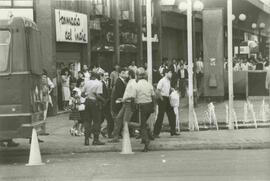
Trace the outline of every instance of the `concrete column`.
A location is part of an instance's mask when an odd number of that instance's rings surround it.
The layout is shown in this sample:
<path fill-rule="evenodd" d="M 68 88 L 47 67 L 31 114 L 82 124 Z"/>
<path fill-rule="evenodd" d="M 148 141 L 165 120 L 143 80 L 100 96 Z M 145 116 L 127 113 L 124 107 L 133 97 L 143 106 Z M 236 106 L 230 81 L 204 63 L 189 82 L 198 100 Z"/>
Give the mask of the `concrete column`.
<path fill-rule="evenodd" d="M 91 65 L 92 61 L 91 63 L 91 42 L 90 27 L 89 29 L 90 25 L 90 17 L 91 5 L 90 1 L 83 1 L 82 4 L 83 2 L 85 6 L 82 8 L 84 8 L 83 13 L 87 15 L 88 29 L 88 43 L 86 44 L 82 44 L 82 58 L 81 62 L 82 64 Z"/>
<path fill-rule="evenodd" d="M 48 70 L 49 77 L 53 79 L 53 81 L 56 77 L 56 45 L 55 38 L 54 7 L 54 1 L 48 0 L 45 1 L 41 0 L 37 0 L 35 3 L 35 19 L 41 34 L 42 58 L 43 67 L 47 72 Z M 53 105 L 54 103 L 53 109 L 51 114 L 55 115 L 58 111 L 57 94 L 57 90 L 55 87 L 54 92 Z"/>

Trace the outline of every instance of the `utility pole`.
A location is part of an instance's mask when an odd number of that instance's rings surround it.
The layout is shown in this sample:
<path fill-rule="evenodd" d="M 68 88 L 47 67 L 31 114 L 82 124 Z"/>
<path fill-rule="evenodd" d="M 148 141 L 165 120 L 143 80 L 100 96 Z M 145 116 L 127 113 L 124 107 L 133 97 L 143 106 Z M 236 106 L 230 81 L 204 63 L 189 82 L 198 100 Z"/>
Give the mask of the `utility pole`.
<path fill-rule="evenodd" d="M 233 68 L 232 64 L 233 66 L 232 58 L 233 60 L 232 51 L 232 0 L 227 0 L 227 28 L 228 46 L 228 75 L 229 99 L 229 124 L 229 129 L 233 131 L 234 127 L 232 123 L 233 117 L 233 106 L 234 108 L 233 101 Z"/>
<path fill-rule="evenodd" d="M 114 2 L 115 9 L 114 7 L 115 13 L 114 11 L 115 17 L 115 29 L 114 33 L 115 39 L 115 58 L 116 63 L 120 64 L 120 46 L 119 48 L 120 44 L 119 27 L 119 0 L 114 0 L 115 4 Z"/>
<path fill-rule="evenodd" d="M 152 85 L 152 21 L 152 0 L 146 0 L 146 13 L 147 35 L 147 68 L 148 76 L 148 80 Z"/>
<path fill-rule="evenodd" d="M 138 29 L 137 30 L 138 35 L 137 48 L 137 64 L 143 66 L 143 51 L 142 34 L 142 0 L 135 0 L 135 8 L 136 16 L 135 21 Z"/>
<path fill-rule="evenodd" d="M 193 122 L 193 112 L 194 108 L 193 95 L 193 52 L 192 37 L 193 33 L 192 28 L 192 0 L 187 0 L 187 37 L 188 43 L 187 41 L 188 55 L 188 84 L 189 102 L 189 128 L 191 128 L 194 126 L 191 126 Z"/>

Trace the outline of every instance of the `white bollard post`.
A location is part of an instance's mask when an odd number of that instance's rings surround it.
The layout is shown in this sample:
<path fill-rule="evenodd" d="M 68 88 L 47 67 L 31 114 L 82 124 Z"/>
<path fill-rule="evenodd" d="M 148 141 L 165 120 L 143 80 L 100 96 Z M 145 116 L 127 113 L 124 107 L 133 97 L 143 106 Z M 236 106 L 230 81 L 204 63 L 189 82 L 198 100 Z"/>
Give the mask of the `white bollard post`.
<path fill-rule="evenodd" d="M 265 105 L 265 100 L 263 99 L 261 111 L 262 116 L 261 114 L 262 118 L 262 121 L 265 122 L 266 122 L 266 118 Z"/>
<path fill-rule="evenodd" d="M 207 128 L 206 123 L 208 121 L 209 117 L 208 110 L 204 112 L 204 128 L 206 129 Z"/>
<path fill-rule="evenodd" d="M 247 123 L 248 107 L 247 109 L 248 106 L 246 102 L 244 104 L 244 117 L 243 124 Z"/>
<path fill-rule="evenodd" d="M 257 128 L 257 122 L 256 115 L 254 109 L 253 104 L 249 103 L 250 110 L 252 114 L 253 119 L 255 128 Z"/>
<path fill-rule="evenodd" d="M 194 123 L 193 122 L 195 130 L 198 131 L 199 131 L 199 127 L 196 113 L 194 109 L 193 109 Z"/>
<path fill-rule="evenodd" d="M 180 126 L 179 113 L 179 107 L 174 107 L 174 112 L 176 116 L 176 129 L 180 134 Z"/>
<path fill-rule="evenodd" d="M 211 128 L 212 122 L 212 118 L 211 107 L 211 103 L 209 103 L 208 106 L 208 110 L 209 120 L 209 124 Z"/>
<path fill-rule="evenodd" d="M 215 112 L 215 105 L 214 107 L 213 103 L 210 104 L 212 104 L 212 108 L 211 112 L 212 110 L 212 115 L 213 121 L 215 125 L 217 130 L 219 130 L 218 124 Z"/>
<path fill-rule="evenodd" d="M 233 109 L 233 113 L 234 121 L 236 129 L 238 129 L 238 125 L 237 116 L 235 110 L 236 109 Z"/>
<path fill-rule="evenodd" d="M 229 110 L 227 103 L 225 107 L 226 109 L 226 123 L 228 126 L 229 122 L 229 112 L 228 108 Z"/>

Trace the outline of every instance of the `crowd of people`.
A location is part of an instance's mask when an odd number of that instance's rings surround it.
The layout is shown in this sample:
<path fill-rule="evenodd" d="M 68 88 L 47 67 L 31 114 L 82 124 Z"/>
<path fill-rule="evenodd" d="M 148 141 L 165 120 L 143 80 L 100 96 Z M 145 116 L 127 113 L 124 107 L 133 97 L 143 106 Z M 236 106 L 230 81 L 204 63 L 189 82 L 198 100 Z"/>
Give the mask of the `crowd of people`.
<path fill-rule="evenodd" d="M 102 69 L 99 65 L 90 69 L 87 65 L 83 65 L 82 70 L 78 72 L 77 79 L 73 78 L 68 69 L 63 71 L 61 76 L 62 82 L 62 93 L 65 109 L 71 109 L 69 119 L 74 121 L 74 125 L 70 130 L 70 135 L 85 136 L 84 145 L 89 145 L 89 139 L 93 139 L 92 145 L 104 145 L 105 143 L 100 141 L 99 137 L 101 133 L 101 136 L 111 139 L 107 142 L 112 143 L 118 142 L 122 135 L 122 131 L 124 122 L 128 123 L 131 136 L 136 136 L 142 139 L 142 143 L 145 145 L 143 151 L 148 151 L 150 141 L 159 138 L 165 113 L 167 114 L 171 130 L 170 132 L 171 136 L 176 136 L 180 134 L 175 130 L 180 131 L 179 122 L 179 113 L 178 113 L 180 93 L 184 97 L 186 91 L 185 88 L 188 77 L 185 62 L 182 60 L 173 59 L 171 62 L 165 57 L 162 64 L 159 68 L 159 78 L 156 85 L 150 84 L 147 80 L 147 72 L 146 67 L 137 67 L 134 60 L 131 62 L 130 66 L 124 67 L 118 65 L 114 65 L 114 69 L 110 74 Z M 198 59 L 196 63 L 199 67 L 196 75 L 202 74 L 203 64 L 201 59 Z M 158 112 L 155 124 L 148 120 L 150 116 L 154 112 Z M 158 110 L 156 110 L 156 105 L 158 105 Z M 106 120 L 107 124 L 102 124 Z"/>
<path fill-rule="evenodd" d="M 243 71 L 260 70 L 267 70 L 269 67 L 269 58 L 267 57 L 264 58 L 260 56 L 258 58 L 252 57 L 248 58 L 234 57 L 233 60 L 233 71 Z M 228 70 L 228 63 L 227 59 L 225 59 L 224 64 L 224 69 L 227 70 Z"/>
<path fill-rule="evenodd" d="M 183 59 L 172 59 L 171 61 L 167 58 L 163 58 L 162 63 L 157 69 L 153 69 L 153 85 L 147 82 L 147 64 L 143 67 L 137 67 L 135 61 L 132 61 L 129 66 L 125 67 L 115 65 L 113 70 L 110 74 L 99 66 L 95 66 L 90 68 L 86 65 L 82 65 L 82 70 L 76 73 L 70 68 L 63 69 L 61 73 L 61 86 L 63 106 L 65 110 L 70 110 L 69 119 L 75 122 L 70 130 L 70 134 L 76 136 L 84 136 L 85 140 L 84 144 L 89 146 L 89 139 L 93 138 L 93 145 L 105 145 L 99 139 L 99 135 L 109 138 L 110 143 L 119 142 L 124 121 L 128 122 L 130 133 L 133 137 L 137 132 L 137 137 L 140 137 L 145 145 L 144 151 L 148 151 L 149 141 L 159 137 L 165 113 L 167 114 L 170 127 L 170 133 L 172 137 L 180 133 L 179 108 L 180 97 L 184 97 L 187 95 L 188 75 L 188 66 Z M 251 59 L 249 60 L 238 58 L 234 58 L 234 71 L 255 70 L 266 70 L 269 66 L 268 58 Z M 44 70 L 42 76 L 42 100 L 45 101 L 43 119 L 46 120 L 49 105 L 53 106 L 52 98 L 50 94 L 55 87 L 55 85 L 48 76 L 48 73 Z M 195 83 L 194 88 L 195 91 L 200 91 L 203 77 L 204 64 L 202 58 L 200 57 L 195 59 L 193 69 Z M 155 122 L 148 121 L 150 115 L 155 112 L 157 113 Z M 41 134 L 47 135 L 45 126 Z M 227 67 L 226 60 L 223 68 Z M 103 124 L 106 119 L 107 124 Z M 195 93 L 194 98 L 197 98 Z"/>

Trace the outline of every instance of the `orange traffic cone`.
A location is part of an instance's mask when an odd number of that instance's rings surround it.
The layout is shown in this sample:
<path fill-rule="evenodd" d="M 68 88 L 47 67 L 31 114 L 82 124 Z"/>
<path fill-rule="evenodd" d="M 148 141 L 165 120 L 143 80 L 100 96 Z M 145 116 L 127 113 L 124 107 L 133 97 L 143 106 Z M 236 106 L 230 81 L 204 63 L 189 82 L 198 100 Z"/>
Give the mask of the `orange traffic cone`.
<path fill-rule="evenodd" d="M 122 150 L 121 154 L 134 154 L 134 152 L 132 152 L 132 148 L 131 145 L 129 132 L 128 128 L 128 124 L 125 120 L 124 122 L 123 136 L 122 145 Z"/>
<path fill-rule="evenodd" d="M 37 133 L 35 129 L 33 127 L 32 133 L 31 144 L 29 160 L 28 164 L 25 165 L 27 166 L 44 165 L 44 163 L 42 163 L 42 161 L 40 151 L 38 140 Z"/>

